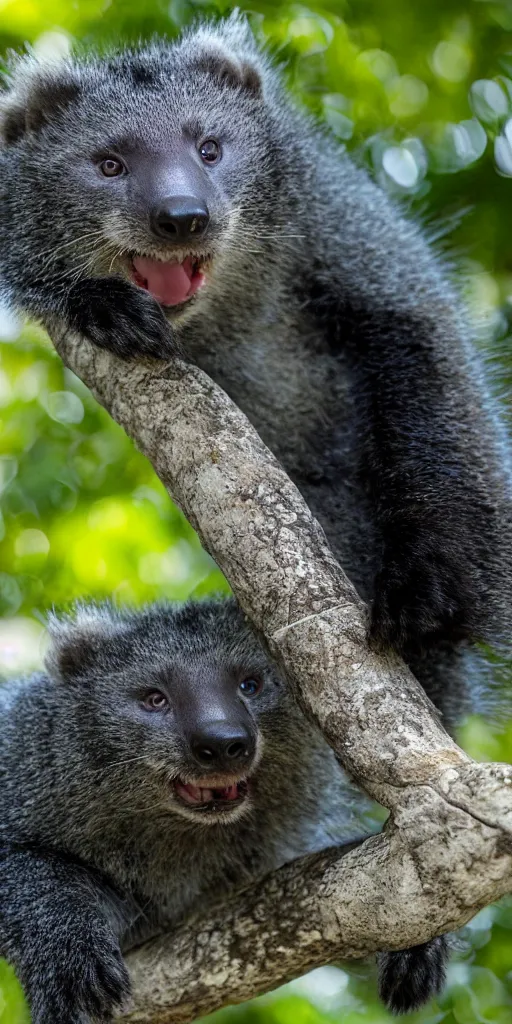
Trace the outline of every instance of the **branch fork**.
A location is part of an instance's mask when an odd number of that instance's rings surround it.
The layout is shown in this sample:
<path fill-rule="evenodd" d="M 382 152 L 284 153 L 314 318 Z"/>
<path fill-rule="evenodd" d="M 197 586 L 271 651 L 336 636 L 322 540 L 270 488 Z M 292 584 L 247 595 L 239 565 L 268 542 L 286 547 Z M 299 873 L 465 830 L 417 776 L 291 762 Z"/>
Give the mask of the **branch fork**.
<path fill-rule="evenodd" d="M 242 1002 L 321 965 L 343 959 L 362 958 L 382 949 L 406 948 L 462 926 L 482 908 L 512 890 L 512 766 L 474 763 L 448 736 L 423 690 L 397 655 L 374 651 L 368 646 L 366 608 L 330 551 L 324 534 L 297 489 L 241 411 L 201 370 L 178 359 L 168 363 L 122 360 L 55 326 L 51 332 L 59 354 L 150 460 L 172 499 L 180 506 L 231 585 L 241 605 L 285 673 L 305 714 L 316 720 L 348 773 L 366 793 L 391 810 L 385 831 L 345 854 L 333 848 L 288 864 L 214 910 L 186 922 L 174 932 L 145 944 L 127 956 L 133 984 L 133 1001 L 123 1020 L 148 1024 L 185 1024 L 226 1004 Z"/>

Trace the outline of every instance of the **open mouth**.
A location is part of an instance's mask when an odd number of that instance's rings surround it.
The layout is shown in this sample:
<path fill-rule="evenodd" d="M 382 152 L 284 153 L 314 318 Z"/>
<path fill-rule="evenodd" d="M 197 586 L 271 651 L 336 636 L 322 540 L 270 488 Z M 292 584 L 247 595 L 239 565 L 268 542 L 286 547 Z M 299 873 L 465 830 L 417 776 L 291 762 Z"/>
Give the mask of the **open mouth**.
<path fill-rule="evenodd" d="M 174 783 L 174 791 L 180 803 L 190 809 L 197 812 L 213 814 L 222 812 L 231 811 L 238 807 L 247 799 L 249 789 L 247 780 L 241 780 L 224 787 L 210 787 L 206 785 L 196 785 L 184 782 L 178 779 Z"/>
<path fill-rule="evenodd" d="M 169 307 L 179 306 L 191 299 L 205 283 L 205 275 L 206 259 L 190 256 L 186 257 L 182 262 L 165 262 L 148 257 L 135 255 L 132 259 L 131 268 L 132 278 L 135 284 L 147 290 L 162 306 Z"/>

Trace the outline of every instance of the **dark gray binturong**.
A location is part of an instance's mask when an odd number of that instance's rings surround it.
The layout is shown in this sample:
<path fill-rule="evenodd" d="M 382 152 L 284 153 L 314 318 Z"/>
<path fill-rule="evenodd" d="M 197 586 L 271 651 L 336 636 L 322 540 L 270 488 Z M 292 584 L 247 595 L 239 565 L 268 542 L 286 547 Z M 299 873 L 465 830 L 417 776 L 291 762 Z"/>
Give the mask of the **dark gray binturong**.
<path fill-rule="evenodd" d="M 335 142 L 286 95 L 280 76 L 238 15 L 223 22 L 198 26 L 174 43 L 162 42 L 108 56 L 83 56 L 44 66 L 31 56 L 16 60 L 1 106 L 0 193 L 0 290 L 6 303 L 47 323 L 58 321 L 123 356 L 146 354 L 164 358 L 178 351 L 207 371 L 244 410 L 298 486 L 323 526 L 337 558 L 370 606 L 372 641 L 398 649 L 450 725 L 467 709 L 482 679 L 473 644 L 509 639 L 512 574 L 510 457 L 507 438 L 474 344 L 473 328 L 440 257 L 432 250 L 420 226 L 407 219 Z M 442 939 L 404 956 L 394 982 L 384 979 L 381 992 L 396 1011 L 418 1003 L 438 988 L 446 949 Z M 407 1001 L 399 979 L 407 968 L 418 980 Z"/>
<path fill-rule="evenodd" d="M 357 826 L 355 795 L 318 728 L 307 723 L 233 600 L 181 606 L 153 606 L 141 612 L 119 612 L 108 606 L 82 606 L 72 618 L 51 621 L 47 672 L 0 686 L 0 954 L 11 960 L 27 992 L 34 1024 L 74 1024 L 107 1019 L 129 994 L 128 978 L 121 952 L 225 898 L 230 893 L 291 859 L 354 836 Z"/>

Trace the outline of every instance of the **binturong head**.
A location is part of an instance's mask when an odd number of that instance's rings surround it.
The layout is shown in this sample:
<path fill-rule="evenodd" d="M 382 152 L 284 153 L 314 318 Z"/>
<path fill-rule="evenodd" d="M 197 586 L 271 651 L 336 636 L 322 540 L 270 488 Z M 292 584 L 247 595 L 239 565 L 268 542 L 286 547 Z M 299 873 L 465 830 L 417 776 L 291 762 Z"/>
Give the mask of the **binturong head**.
<path fill-rule="evenodd" d="M 66 619 L 53 619 L 49 627 L 52 639 L 47 662 L 58 706 L 64 705 L 67 720 L 76 724 L 82 759 L 82 774 L 101 780 L 106 790 L 94 789 L 95 805 L 115 794 L 116 812 L 122 807 L 126 813 L 173 815 L 206 825 L 234 823 L 263 802 L 272 806 L 277 777 L 286 775 L 296 783 L 293 763 L 306 725 L 279 676 L 233 600 L 187 604 L 183 606 L 155 605 L 139 612 L 119 611 L 109 605 L 85 606 Z"/>
<path fill-rule="evenodd" d="M 106 56 L 83 55 L 48 64 L 33 56 L 19 57 L 12 63 L 10 85 L 0 100 L 0 160 L 9 210 L 17 237 L 45 221 L 60 250 L 40 262 L 39 275 L 61 272 L 63 262 L 80 277 L 119 273 L 154 296 L 174 323 L 188 317 L 218 283 L 223 286 L 240 276 L 248 258 L 258 255 L 258 240 L 264 240 L 269 265 L 268 223 L 274 224 L 278 251 L 279 226 L 286 223 L 289 192 L 283 185 L 286 165 L 293 157 L 284 127 L 273 98 L 281 86 L 265 55 L 260 51 L 244 19 L 236 14 L 216 25 L 208 23 L 188 32 L 175 42 L 164 41 Z"/>

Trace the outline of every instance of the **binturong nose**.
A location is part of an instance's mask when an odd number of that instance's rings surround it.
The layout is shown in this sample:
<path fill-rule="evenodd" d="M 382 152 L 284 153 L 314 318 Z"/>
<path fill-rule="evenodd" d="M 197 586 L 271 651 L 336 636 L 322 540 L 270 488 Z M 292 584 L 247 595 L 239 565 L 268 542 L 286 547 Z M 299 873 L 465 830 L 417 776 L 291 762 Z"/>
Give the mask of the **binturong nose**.
<path fill-rule="evenodd" d="M 205 202 L 196 196 L 168 196 L 152 209 L 150 215 L 150 223 L 152 232 L 159 238 L 164 239 L 168 242 L 181 243 L 193 240 L 198 240 L 204 236 L 209 222 L 209 212 Z"/>
<path fill-rule="evenodd" d="M 255 740 L 249 729 L 239 723 L 236 724 L 223 720 L 210 722 L 190 738 L 191 751 L 197 763 L 202 767 L 207 767 L 212 771 L 243 772 L 244 768 L 248 767 L 255 752 Z"/>

